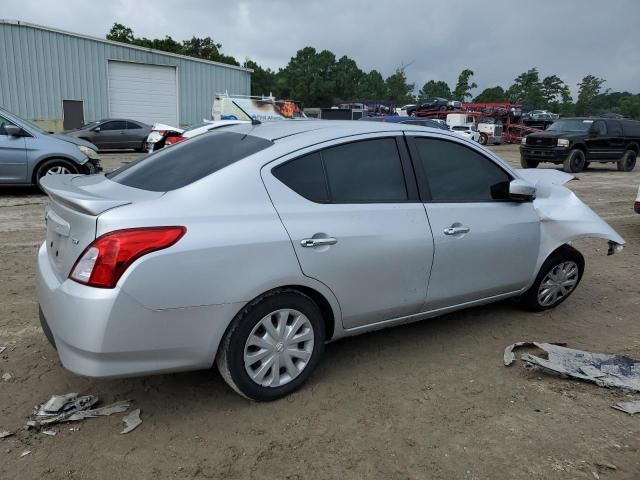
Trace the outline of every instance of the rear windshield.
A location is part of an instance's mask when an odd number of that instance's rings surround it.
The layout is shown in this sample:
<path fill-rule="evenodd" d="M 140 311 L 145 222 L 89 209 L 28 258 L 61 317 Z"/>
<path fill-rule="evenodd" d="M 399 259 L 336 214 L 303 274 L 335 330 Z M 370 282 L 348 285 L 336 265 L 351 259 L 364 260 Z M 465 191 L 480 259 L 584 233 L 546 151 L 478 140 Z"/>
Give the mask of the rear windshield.
<path fill-rule="evenodd" d="M 151 191 L 164 192 L 174 190 L 186 186 L 244 158 L 271 146 L 273 142 L 254 136 L 221 130 L 208 133 L 188 140 L 182 143 L 166 148 L 130 163 L 106 175 L 112 181 L 131 187 Z"/>

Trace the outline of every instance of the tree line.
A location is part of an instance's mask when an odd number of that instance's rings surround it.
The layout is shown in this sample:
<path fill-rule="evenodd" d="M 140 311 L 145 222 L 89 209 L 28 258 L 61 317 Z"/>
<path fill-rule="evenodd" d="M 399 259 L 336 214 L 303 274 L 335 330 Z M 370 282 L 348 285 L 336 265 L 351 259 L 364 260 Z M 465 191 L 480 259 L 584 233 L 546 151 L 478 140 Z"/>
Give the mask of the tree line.
<path fill-rule="evenodd" d="M 578 115 L 592 115 L 608 112 L 620 113 L 631 118 L 640 119 L 640 94 L 613 91 L 603 88 L 606 80 L 592 75 L 585 75 L 578 84 L 578 96 L 574 102 L 568 85 L 555 74 L 541 78 L 537 68 L 532 68 L 516 77 L 508 88 L 497 86 L 487 88 L 474 97 L 471 91 L 477 89 L 477 85 L 473 80 L 474 72 L 468 68 L 461 71 L 453 91 L 444 80 L 428 80 L 415 95 L 415 84 L 408 81 L 404 66 L 399 66 L 394 73 L 386 78 L 377 70 L 365 71 L 359 68 L 356 61 L 346 56 L 336 58 L 335 54 L 327 50 L 318 51 L 308 46 L 298 50 L 286 66 L 275 71 L 269 68 L 264 68 L 248 58 L 241 63 L 233 57 L 222 53 L 222 45 L 209 37 L 178 41 L 169 36 L 160 39 L 136 38 L 132 29 L 120 23 L 115 23 L 105 38 L 111 40 L 252 69 L 251 90 L 252 95 L 268 95 L 300 101 L 304 107 L 326 107 L 359 99 L 372 99 L 389 101 L 399 105 L 421 102 L 436 96 L 454 100 L 488 103 L 499 102 L 518 103 L 530 108 L 547 109 L 565 116 Z"/>

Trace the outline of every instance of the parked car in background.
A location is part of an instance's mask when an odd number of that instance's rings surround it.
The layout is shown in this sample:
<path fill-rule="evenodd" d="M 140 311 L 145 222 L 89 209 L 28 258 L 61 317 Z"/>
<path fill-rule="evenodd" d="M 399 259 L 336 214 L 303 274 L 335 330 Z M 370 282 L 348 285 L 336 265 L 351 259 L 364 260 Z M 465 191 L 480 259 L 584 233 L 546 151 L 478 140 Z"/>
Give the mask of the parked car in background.
<path fill-rule="evenodd" d="M 41 182 L 50 197 L 46 212 L 47 236 L 38 253 L 37 286 L 42 328 L 68 370 L 88 377 L 114 377 L 210 368 L 215 361 L 225 381 L 242 396 L 261 401 L 278 399 L 302 386 L 321 359 L 325 342 L 512 297 L 534 312 L 552 308 L 567 300 L 582 279 L 585 263 L 582 254 L 568 243 L 585 236 L 607 239 L 611 253 L 621 249 L 625 240 L 563 185 L 573 176 L 554 170 L 514 170 L 486 148 L 445 131 L 379 122 L 326 120 L 234 125 L 208 133 L 134 161 L 109 174 L 84 178 L 75 176 L 48 177 Z"/>
<path fill-rule="evenodd" d="M 133 149 L 139 151 L 144 151 L 146 139 L 151 131 L 151 126 L 134 120 L 124 119 L 104 119 L 87 124 L 80 128 L 66 132 L 66 134 L 74 137 L 81 138 L 94 144 L 101 150 L 118 150 Z"/>
<path fill-rule="evenodd" d="M 85 174 L 91 174 L 102 171 L 96 146 L 81 139 L 66 135 L 47 132 L 35 124 L 25 120 L 0 108 L 0 184 L 38 185 L 41 178 L 48 175 L 80 173 Z"/>
<path fill-rule="evenodd" d="M 451 127 L 452 131 L 468 139 L 480 143 L 481 135 L 477 128 L 473 125 L 456 125 Z"/>
<path fill-rule="evenodd" d="M 563 166 L 564 170 L 571 173 L 580 172 L 589 166 L 591 162 L 605 163 L 609 162 L 616 163 L 619 171 L 631 172 L 635 167 L 637 156 L 640 150 L 640 121 L 594 117 L 590 118 L 565 118 L 557 120 L 545 131 L 532 133 L 522 138 L 520 149 L 522 168 L 535 168 L 542 162 L 548 162 Z"/>
<path fill-rule="evenodd" d="M 408 111 L 409 110 L 410 111 L 416 107 L 416 105 L 414 104 L 408 104 L 396 109 L 396 113 L 400 116 L 409 116 Z"/>
<path fill-rule="evenodd" d="M 442 111 L 450 110 L 452 108 L 449 104 L 449 100 L 439 97 L 435 97 L 424 102 L 414 107 L 406 109 L 409 116 L 417 115 L 421 112 Z"/>
<path fill-rule="evenodd" d="M 233 125 L 250 123 L 251 122 L 240 120 L 221 120 L 219 121 L 205 121 L 199 124 L 193 125 L 185 129 L 181 129 L 163 124 L 154 124 L 146 140 L 145 147 L 146 151 L 151 152 L 168 146 L 173 145 L 215 129 Z"/>
<path fill-rule="evenodd" d="M 461 109 L 462 107 L 462 103 L 461 101 L 451 100 L 448 103 L 449 110 L 450 109 Z"/>

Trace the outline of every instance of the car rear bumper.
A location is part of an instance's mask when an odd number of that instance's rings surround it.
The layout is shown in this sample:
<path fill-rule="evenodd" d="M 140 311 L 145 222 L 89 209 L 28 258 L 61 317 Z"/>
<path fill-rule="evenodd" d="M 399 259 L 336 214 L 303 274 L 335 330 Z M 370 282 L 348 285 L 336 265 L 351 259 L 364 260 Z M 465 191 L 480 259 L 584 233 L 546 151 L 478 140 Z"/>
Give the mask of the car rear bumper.
<path fill-rule="evenodd" d="M 147 308 L 117 287 L 113 289 L 102 289 L 85 286 L 68 279 L 60 280 L 53 270 L 43 244 L 38 254 L 37 285 L 43 331 L 57 350 L 63 366 L 71 372 L 88 377 L 117 377 L 209 368 L 213 363 L 218 346 L 228 324 L 243 305 L 239 303 L 158 310 Z"/>
<path fill-rule="evenodd" d="M 570 154 L 570 150 L 566 148 L 550 147 L 536 147 L 521 145 L 520 148 L 520 153 L 523 158 L 540 161 L 553 161 L 562 162 Z"/>

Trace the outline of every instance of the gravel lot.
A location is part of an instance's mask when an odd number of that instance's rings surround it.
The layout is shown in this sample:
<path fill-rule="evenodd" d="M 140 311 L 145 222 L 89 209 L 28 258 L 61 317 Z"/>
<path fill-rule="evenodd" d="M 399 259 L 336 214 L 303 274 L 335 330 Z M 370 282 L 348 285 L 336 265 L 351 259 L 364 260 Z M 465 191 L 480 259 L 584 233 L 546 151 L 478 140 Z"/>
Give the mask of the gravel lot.
<path fill-rule="evenodd" d="M 633 418 L 610 408 L 613 403 L 630 398 L 625 394 L 525 370 L 520 363 L 506 369 L 501 362 L 504 346 L 518 340 L 565 341 L 573 348 L 640 356 L 640 217 L 631 208 L 640 180 L 640 166 L 633 173 L 620 173 L 609 163 L 580 174 L 569 186 L 629 242 L 622 254 L 606 257 L 607 242 L 591 240 L 576 243 L 587 259 L 586 275 L 573 297 L 553 311 L 536 314 L 519 311 L 509 301 L 329 344 L 325 359 L 306 387 L 288 398 L 269 404 L 254 404 L 231 392 L 215 370 L 123 380 L 86 380 L 65 371 L 39 329 L 34 283 L 35 254 L 44 236 L 43 209 L 46 198 L 30 188 L 0 189 L 0 344 L 9 346 L 0 357 L 0 374 L 10 373 L 11 379 L 0 382 L 0 430 L 18 430 L 15 436 L 0 440 L 0 479 L 204 478 L 317 479 L 343 478 L 488 479 L 640 479 L 640 416 Z M 78 424 L 58 426 L 56 437 L 21 430 L 33 407 L 53 394 L 70 392 L 93 393 L 106 402 L 132 398 L 145 423 L 129 435 L 121 435 L 123 414 L 87 420 Z M 108 170 L 139 156 L 131 153 L 103 154 L 103 165 Z M 510 163 L 518 165 L 517 146 L 491 147 Z M 599 464 L 615 464 L 615 470 Z"/>

